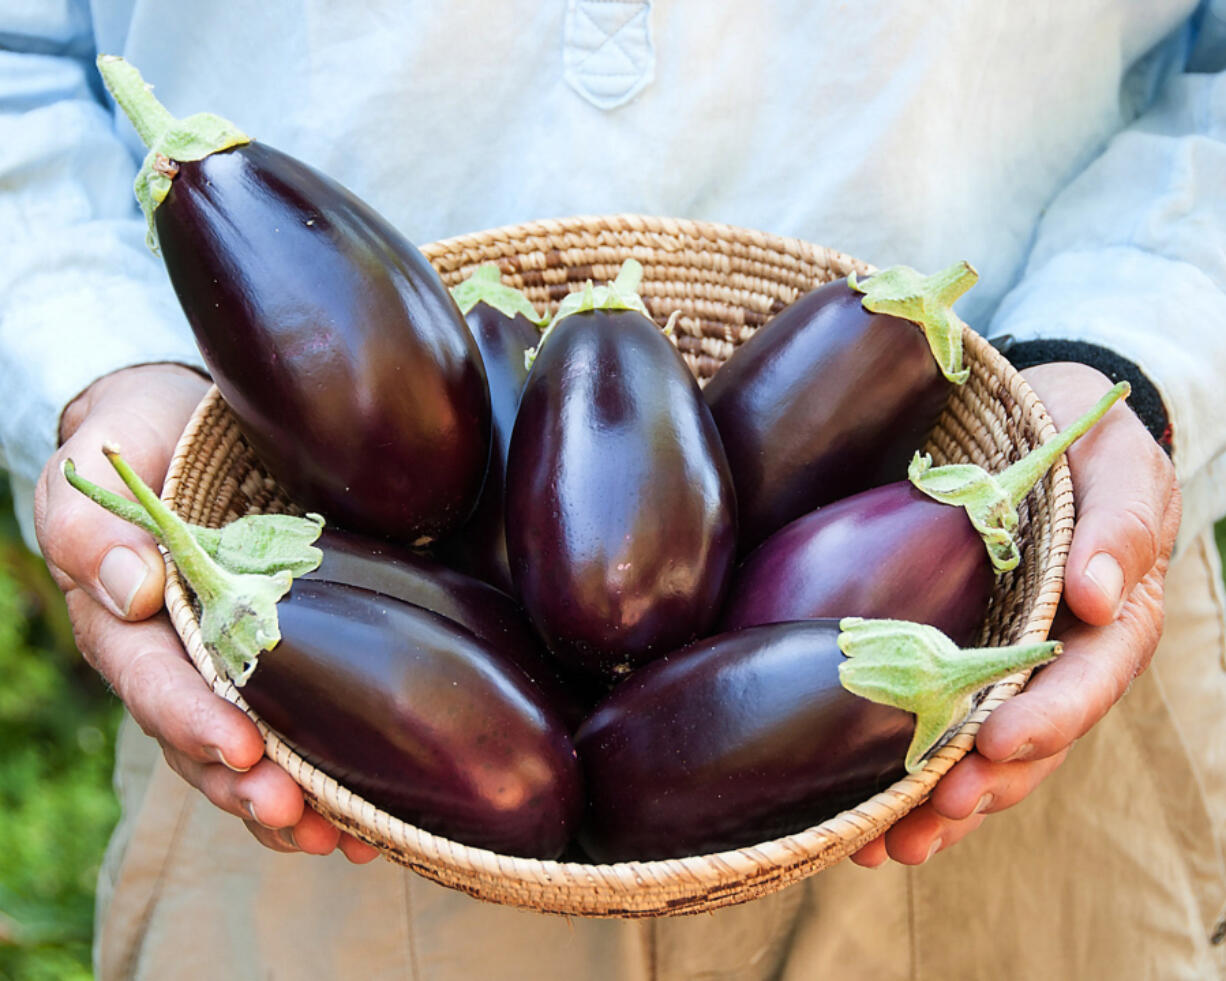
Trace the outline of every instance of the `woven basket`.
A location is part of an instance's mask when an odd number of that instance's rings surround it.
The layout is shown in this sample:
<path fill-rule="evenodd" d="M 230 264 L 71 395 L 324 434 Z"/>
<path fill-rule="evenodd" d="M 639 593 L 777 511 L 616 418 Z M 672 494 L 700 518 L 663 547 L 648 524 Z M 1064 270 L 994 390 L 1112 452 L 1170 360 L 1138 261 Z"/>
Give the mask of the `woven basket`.
<path fill-rule="evenodd" d="M 497 854 L 429 834 L 381 811 L 316 769 L 255 717 L 231 683 L 218 677 L 202 644 L 192 599 L 172 565 L 167 585 L 167 609 L 193 660 L 215 691 L 253 715 L 266 737 L 266 753 L 299 783 L 315 809 L 341 828 L 378 847 L 384 855 L 438 882 L 490 901 L 542 911 L 592 916 L 638 917 L 704 911 L 761 897 L 833 864 L 871 840 L 924 800 L 940 777 L 969 750 L 981 720 L 1026 681 L 1021 674 L 990 689 L 969 721 L 918 771 L 860 805 L 805 831 L 737 850 L 673 860 L 597 865 L 531 860 Z M 643 297 L 658 323 L 679 311 L 673 337 L 698 379 L 706 380 L 740 343 L 799 293 L 850 272 L 870 273 L 871 267 L 827 248 L 730 226 L 638 216 L 607 216 L 536 222 L 467 235 L 429 245 L 423 250 L 450 287 L 485 262 L 497 261 L 506 281 L 522 288 L 537 305 L 553 308 L 577 283 L 612 280 L 624 258 L 632 256 L 644 265 Z M 968 330 L 964 343 L 971 379 L 958 390 L 926 448 L 938 463 L 971 461 L 997 472 L 1055 431 L 1043 407 L 1016 371 L 983 338 Z M 215 388 L 202 401 L 178 445 L 163 492 L 167 502 L 187 520 L 215 527 L 244 514 L 292 509 L 286 496 L 261 468 Z M 1045 639 L 1059 600 L 1073 520 L 1071 482 L 1062 460 L 1021 506 L 1022 564 L 999 579 L 982 641 L 987 645 Z"/>

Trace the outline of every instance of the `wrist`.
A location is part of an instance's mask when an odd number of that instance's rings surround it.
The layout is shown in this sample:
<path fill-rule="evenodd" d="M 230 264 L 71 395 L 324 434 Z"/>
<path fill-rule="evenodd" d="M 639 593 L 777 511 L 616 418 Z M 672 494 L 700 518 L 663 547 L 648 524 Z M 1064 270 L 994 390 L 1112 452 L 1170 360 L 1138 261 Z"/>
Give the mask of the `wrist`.
<path fill-rule="evenodd" d="M 1002 354 L 1019 370 L 1054 362 L 1073 362 L 1087 365 L 1098 370 L 1112 382 L 1129 381 L 1132 390 L 1127 403 L 1157 443 L 1169 456 L 1172 452 L 1172 432 L 1168 411 L 1155 385 L 1138 365 L 1108 348 L 1082 341 L 1055 339 L 1038 339 L 998 344 Z"/>

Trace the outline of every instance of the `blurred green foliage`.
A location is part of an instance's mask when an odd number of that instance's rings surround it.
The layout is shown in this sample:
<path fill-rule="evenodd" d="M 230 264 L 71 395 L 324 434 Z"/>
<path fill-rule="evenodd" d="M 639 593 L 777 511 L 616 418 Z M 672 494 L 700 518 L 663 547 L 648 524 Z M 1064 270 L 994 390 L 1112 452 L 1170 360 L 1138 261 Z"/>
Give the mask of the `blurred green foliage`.
<path fill-rule="evenodd" d="M 7 480 L 0 472 L 0 695 L 0 890 L 0 979 L 7 981 L 70 981 L 92 977 L 90 958 L 96 877 L 105 845 L 119 814 L 111 782 L 115 734 L 121 711 L 119 703 L 76 651 L 62 598 L 41 560 L 24 548 L 13 515 Z"/>

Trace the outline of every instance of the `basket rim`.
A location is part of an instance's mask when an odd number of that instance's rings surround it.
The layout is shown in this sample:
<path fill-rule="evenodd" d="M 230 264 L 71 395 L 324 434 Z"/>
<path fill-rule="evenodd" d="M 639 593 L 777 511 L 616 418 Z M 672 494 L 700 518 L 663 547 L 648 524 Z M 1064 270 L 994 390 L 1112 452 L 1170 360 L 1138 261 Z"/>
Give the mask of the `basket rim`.
<path fill-rule="evenodd" d="M 1022 689 L 1031 672 L 1022 672 L 994 685 L 953 735 L 928 758 L 923 768 L 859 804 L 802 831 L 736 849 L 671 859 L 592 864 L 509 856 L 435 835 L 385 813 L 316 768 L 257 717 L 228 678 L 219 677 L 201 640 L 190 593 L 167 555 L 166 602 L 171 619 L 193 662 L 214 691 L 243 710 L 261 728 L 268 756 L 291 772 L 315 807 L 335 824 L 376 846 L 388 857 L 446 885 L 492 900 L 479 883 L 495 878 L 503 894 L 494 901 L 540 911 L 593 916 L 639 916 L 701 911 L 721 904 L 719 890 L 788 884 L 847 856 L 924 801 L 939 779 L 972 748 L 976 732 L 992 710 Z M 539 220 L 454 236 L 421 247 L 430 261 L 503 241 L 523 243 L 597 229 L 603 232 L 681 234 L 722 241 L 731 236 L 754 245 L 817 257 L 833 256 L 868 270 L 869 265 L 814 243 L 719 223 L 629 214 Z M 1064 559 L 1072 533 L 1072 486 L 1063 457 L 1048 474 L 1052 497 L 1064 504 L 1054 512 L 1050 562 L 1018 642 L 1043 640 L 1049 631 L 1062 588 Z M 1057 431 L 1045 408 L 1017 371 L 979 333 L 964 328 L 964 348 L 1007 378 L 1043 440 Z M 190 471 L 188 458 L 199 433 L 225 404 L 213 385 L 198 405 L 176 447 L 161 496 L 173 505 Z"/>

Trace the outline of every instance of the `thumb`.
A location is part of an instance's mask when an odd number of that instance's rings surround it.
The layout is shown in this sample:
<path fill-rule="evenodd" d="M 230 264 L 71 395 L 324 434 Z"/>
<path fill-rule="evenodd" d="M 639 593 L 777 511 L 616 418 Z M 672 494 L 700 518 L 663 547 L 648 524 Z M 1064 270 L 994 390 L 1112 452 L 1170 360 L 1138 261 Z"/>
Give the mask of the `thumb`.
<path fill-rule="evenodd" d="M 48 463 L 40 477 L 35 494 L 35 530 L 42 553 L 60 588 L 66 593 L 80 587 L 114 615 L 131 620 L 147 619 L 161 608 L 164 583 L 164 561 L 152 538 L 143 530 L 109 513 L 69 485 L 61 470 L 64 460 L 71 458 L 81 474 L 98 485 L 131 497 L 99 449 L 106 442 L 118 443 L 136 472 L 156 491 L 160 490 L 176 442 L 207 383 L 194 373 L 170 365 L 154 365 L 122 371 L 98 381 L 74 403 L 74 431 Z"/>
<path fill-rule="evenodd" d="M 1127 404 L 1116 404 L 1095 427 L 1069 450 L 1067 456 L 1074 488 L 1077 518 L 1066 568 L 1064 598 L 1072 613 L 1086 623 L 1102 626 L 1115 621 L 1128 595 L 1161 559 L 1169 556 L 1177 523 L 1168 520 L 1168 510 L 1179 505 L 1172 463 Z M 1110 380 L 1089 366 L 1061 362 L 1027 370 L 1027 379 L 1048 408 L 1058 428 L 1063 429 L 1110 387 Z"/>

